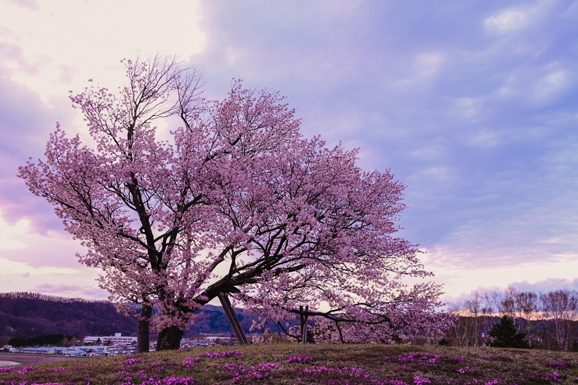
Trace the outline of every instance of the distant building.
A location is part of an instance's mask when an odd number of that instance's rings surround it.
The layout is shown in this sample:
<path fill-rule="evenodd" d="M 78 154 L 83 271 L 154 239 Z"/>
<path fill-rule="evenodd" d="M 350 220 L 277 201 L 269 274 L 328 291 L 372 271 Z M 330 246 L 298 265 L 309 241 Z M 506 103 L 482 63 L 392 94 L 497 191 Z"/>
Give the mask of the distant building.
<path fill-rule="evenodd" d="M 36 348 L 31 347 L 21 348 L 20 351 L 21 353 L 34 354 L 54 354 L 54 350 L 53 348 L 43 347 L 34 347 Z"/>
<path fill-rule="evenodd" d="M 0 353 L 2 351 L 14 353 L 14 352 L 18 352 L 19 350 L 14 348 L 12 345 L 4 345 L 2 349 L 0 349 Z"/>
<path fill-rule="evenodd" d="M 115 333 L 115 336 L 88 336 L 84 338 L 84 343 L 97 343 L 100 339 L 100 344 L 107 344 L 110 340 L 110 343 L 115 344 L 129 344 L 136 343 L 137 337 L 124 336 L 120 333 Z"/>

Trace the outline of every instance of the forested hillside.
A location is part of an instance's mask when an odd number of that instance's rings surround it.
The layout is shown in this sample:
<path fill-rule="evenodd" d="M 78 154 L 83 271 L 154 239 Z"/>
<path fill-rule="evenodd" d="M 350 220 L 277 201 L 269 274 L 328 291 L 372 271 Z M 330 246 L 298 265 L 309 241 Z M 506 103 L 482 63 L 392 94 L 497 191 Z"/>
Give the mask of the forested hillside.
<path fill-rule="evenodd" d="M 119 332 L 125 335 L 136 335 L 136 318 L 129 317 L 117 312 L 115 305 L 107 301 L 93 301 L 76 298 L 64 298 L 44 295 L 36 293 L 0 293 L 0 339 L 6 340 L 11 337 L 28 337 L 53 334 L 76 335 L 80 338 L 89 335 L 112 335 Z M 206 305 L 199 311 L 202 315 L 184 335 L 193 336 L 202 333 L 232 333 L 232 329 L 221 307 L 217 306 Z M 237 315 L 245 332 L 249 332 L 253 320 L 258 319 L 253 314 L 237 309 Z"/>
<path fill-rule="evenodd" d="M 118 313 L 114 305 L 107 301 L 90 301 L 77 298 L 64 298 L 42 295 L 35 293 L 0 293 L 0 338 L 13 337 L 28 337 L 40 335 L 54 334 L 77 335 L 80 339 L 87 335 L 112 335 L 119 332 L 125 335 L 131 335 L 136 332 L 136 319 Z"/>

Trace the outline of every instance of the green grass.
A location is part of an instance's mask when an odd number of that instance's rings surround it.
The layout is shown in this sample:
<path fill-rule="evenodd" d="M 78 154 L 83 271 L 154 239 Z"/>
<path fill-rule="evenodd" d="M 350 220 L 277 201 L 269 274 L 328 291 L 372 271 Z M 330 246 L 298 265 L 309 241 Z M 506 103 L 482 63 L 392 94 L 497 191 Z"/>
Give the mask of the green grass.
<path fill-rule="evenodd" d="M 0 384 L 144 384 L 348 384 L 389 384 L 393 385 L 412 384 L 533 384 L 578 383 L 578 354 L 532 350 L 484 348 L 467 348 L 388 345 L 319 345 L 273 344 L 231 348 L 224 347 L 196 349 L 179 352 L 160 352 L 136 355 L 86 359 L 49 364 L 16 367 L 0 369 Z"/>

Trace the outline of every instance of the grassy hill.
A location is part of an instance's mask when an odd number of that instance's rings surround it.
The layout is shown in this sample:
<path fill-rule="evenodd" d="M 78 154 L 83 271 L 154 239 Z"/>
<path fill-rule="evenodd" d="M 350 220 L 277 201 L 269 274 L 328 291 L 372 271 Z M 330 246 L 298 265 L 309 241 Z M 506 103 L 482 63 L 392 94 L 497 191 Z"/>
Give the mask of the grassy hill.
<path fill-rule="evenodd" d="M 392 385 L 415 384 L 537 384 L 578 383 L 578 354 L 535 350 L 523 350 L 488 348 L 429 347 L 390 345 L 319 345 L 274 344 L 240 347 L 236 350 L 224 347 L 173 352 L 159 352 L 139 355 L 97 358 L 34 366 L 24 366 L 0 369 L 0 384 L 145 384 L 387 384 Z"/>

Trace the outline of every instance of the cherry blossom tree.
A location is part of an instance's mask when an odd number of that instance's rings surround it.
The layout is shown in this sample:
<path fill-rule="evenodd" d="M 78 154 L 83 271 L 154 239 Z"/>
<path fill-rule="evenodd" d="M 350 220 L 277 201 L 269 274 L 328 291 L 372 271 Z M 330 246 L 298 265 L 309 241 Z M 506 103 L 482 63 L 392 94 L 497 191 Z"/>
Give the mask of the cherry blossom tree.
<path fill-rule="evenodd" d="M 115 94 L 101 87 L 87 88 L 82 94 L 70 96 L 73 104 L 83 112 L 89 129 L 91 147 L 77 136 L 69 138 L 59 126 L 49 139 L 44 160 L 30 161 L 18 172 L 32 192 L 53 204 L 66 229 L 88 249 L 79 262 L 103 269 L 99 285 L 111 293 L 111 299 L 126 313 L 136 312 L 134 304 L 140 304 L 138 338 L 139 351 L 147 351 L 149 326 L 159 332 L 158 350 L 177 348 L 187 323 L 199 308 L 219 295 L 228 294 L 255 312 L 279 322 L 298 313 L 299 306 L 309 306 L 308 315 L 317 316 L 337 328 L 340 342 L 359 340 L 372 333 L 382 342 L 395 335 L 442 328 L 448 318 L 436 311 L 441 287 L 427 281 L 408 285 L 403 278 L 422 279 L 430 275 L 419 262 L 416 246 L 394 235 L 398 229 L 395 223 L 404 207 L 402 200 L 404 185 L 394 180 L 391 172 L 363 172 L 356 164 L 356 151 L 347 151 L 340 145 L 329 149 L 319 138 L 305 139 L 299 133 L 300 122 L 278 93 L 243 89 L 241 81 L 234 81 L 228 97 L 221 101 L 206 101 L 200 97 L 200 80 L 195 71 L 156 57 L 148 62 L 126 62 L 128 85 Z M 162 139 L 155 123 L 176 124 L 178 118 L 181 126 L 171 131 L 170 139 Z"/>

